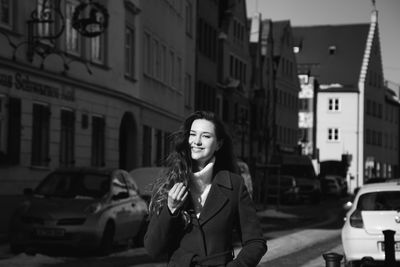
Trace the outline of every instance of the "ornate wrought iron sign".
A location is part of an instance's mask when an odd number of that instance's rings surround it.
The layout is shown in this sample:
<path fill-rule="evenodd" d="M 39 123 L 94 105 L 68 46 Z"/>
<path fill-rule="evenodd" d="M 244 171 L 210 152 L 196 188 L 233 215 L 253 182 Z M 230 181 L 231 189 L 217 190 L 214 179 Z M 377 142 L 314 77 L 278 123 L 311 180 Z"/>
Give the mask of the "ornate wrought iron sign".
<path fill-rule="evenodd" d="M 76 30 L 82 35 L 86 37 L 96 37 L 102 34 L 106 29 L 108 25 L 109 14 L 106 8 L 102 5 L 98 3 L 92 2 L 87 3 L 82 3 L 75 8 L 72 18 L 72 27 Z"/>

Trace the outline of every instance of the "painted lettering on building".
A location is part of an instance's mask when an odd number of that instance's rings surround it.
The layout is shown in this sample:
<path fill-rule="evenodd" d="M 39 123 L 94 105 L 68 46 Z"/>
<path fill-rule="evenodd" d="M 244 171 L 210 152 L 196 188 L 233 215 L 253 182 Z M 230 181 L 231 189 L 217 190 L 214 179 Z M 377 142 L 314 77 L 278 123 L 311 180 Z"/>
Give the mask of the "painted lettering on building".
<path fill-rule="evenodd" d="M 30 80 L 30 78 L 28 75 L 24 75 L 20 73 L 15 73 L 15 88 L 18 90 L 22 90 L 27 92 L 44 96 L 49 97 L 56 98 L 69 101 L 75 101 L 75 92 L 73 88 L 62 88 L 62 89 Z"/>

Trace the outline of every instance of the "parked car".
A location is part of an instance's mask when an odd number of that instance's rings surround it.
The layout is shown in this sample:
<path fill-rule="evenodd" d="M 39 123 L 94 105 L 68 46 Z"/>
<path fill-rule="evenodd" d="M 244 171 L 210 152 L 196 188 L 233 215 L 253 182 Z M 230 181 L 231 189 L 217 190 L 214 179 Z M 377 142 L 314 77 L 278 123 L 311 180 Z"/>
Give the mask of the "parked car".
<path fill-rule="evenodd" d="M 308 156 L 283 154 L 281 155 L 277 155 L 272 157 L 271 163 L 280 166 L 280 175 L 286 175 L 294 177 L 298 188 L 298 192 L 301 200 L 308 200 L 312 203 L 319 203 L 321 198 L 321 186 L 320 181 L 316 174 L 313 164 L 311 160 Z"/>
<path fill-rule="evenodd" d="M 237 161 L 237 162 L 240 172 L 240 174 L 244 180 L 244 182 L 246 186 L 248 191 L 251 198 L 253 198 L 253 184 L 251 175 L 249 169 L 248 165 L 244 162 L 240 160 Z"/>
<path fill-rule="evenodd" d="M 140 167 L 132 170 L 128 173 L 134 178 L 138 186 L 140 196 L 149 204 L 151 197 L 152 186 L 157 178 L 167 169 L 164 167 Z"/>
<path fill-rule="evenodd" d="M 345 180 L 343 183 L 343 178 L 339 176 L 333 175 L 326 175 L 321 178 L 321 186 L 322 192 L 326 195 L 340 197 L 338 196 L 343 196 L 347 190 L 347 183 L 345 186 Z"/>
<path fill-rule="evenodd" d="M 295 204 L 300 200 L 299 189 L 296 184 L 296 180 L 295 177 L 287 175 L 271 175 L 266 178 L 266 190 L 267 198 L 273 200 L 278 201 L 283 204 Z"/>
<path fill-rule="evenodd" d="M 148 213 L 147 203 L 139 196 L 136 183 L 126 171 L 119 169 L 72 168 L 54 170 L 43 179 L 35 189 L 25 189 L 26 200 L 16 209 L 10 221 L 9 236 L 11 250 L 16 253 L 21 252 L 29 248 L 50 248 L 67 246 L 73 248 L 95 250 L 104 254 L 109 253 L 115 243 L 132 240 L 138 245 L 142 244 L 145 230 L 145 224 Z"/>
<path fill-rule="evenodd" d="M 379 263 L 383 263 L 385 258 L 383 230 L 393 230 L 397 232 L 394 237 L 395 241 L 395 258 L 400 260 L 400 226 L 399 222 L 400 200 L 400 185 L 396 182 L 388 182 L 384 183 L 373 183 L 362 186 L 356 195 L 349 211 L 346 213 L 345 222 L 342 228 L 341 237 L 347 266 L 360 266 L 364 259 L 369 259 Z"/>

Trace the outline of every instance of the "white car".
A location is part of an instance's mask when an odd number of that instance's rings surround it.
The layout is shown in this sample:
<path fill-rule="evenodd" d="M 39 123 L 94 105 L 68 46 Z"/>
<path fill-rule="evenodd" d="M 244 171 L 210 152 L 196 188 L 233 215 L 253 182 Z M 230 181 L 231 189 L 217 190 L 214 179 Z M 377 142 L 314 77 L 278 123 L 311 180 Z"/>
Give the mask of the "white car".
<path fill-rule="evenodd" d="M 342 228 L 341 237 L 347 266 L 360 266 L 363 260 L 372 260 L 377 263 L 384 262 L 385 258 L 384 242 L 385 240 L 383 230 L 391 230 L 395 231 L 394 239 L 395 243 L 395 258 L 400 261 L 400 184 L 396 182 L 387 182 L 385 183 L 378 183 L 363 185 L 358 192 L 350 209 L 346 215 L 344 226 Z"/>

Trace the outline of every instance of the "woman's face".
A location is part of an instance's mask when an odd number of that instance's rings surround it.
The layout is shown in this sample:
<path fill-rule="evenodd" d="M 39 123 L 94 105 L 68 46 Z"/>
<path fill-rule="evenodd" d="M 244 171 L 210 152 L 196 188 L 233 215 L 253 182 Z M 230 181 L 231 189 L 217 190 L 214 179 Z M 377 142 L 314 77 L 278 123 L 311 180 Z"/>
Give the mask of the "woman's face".
<path fill-rule="evenodd" d="M 207 162 L 213 157 L 214 153 L 218 150 L 220 145 L 217 139 L 215 131 L 215 127 L 213 123 L 205 119 L 197 119 L 192 122 L 189 137 L 189 143 L 191 151 L 191 155 L 192 159 L 196 161 L 200 169 L 204 167 Z"/>

